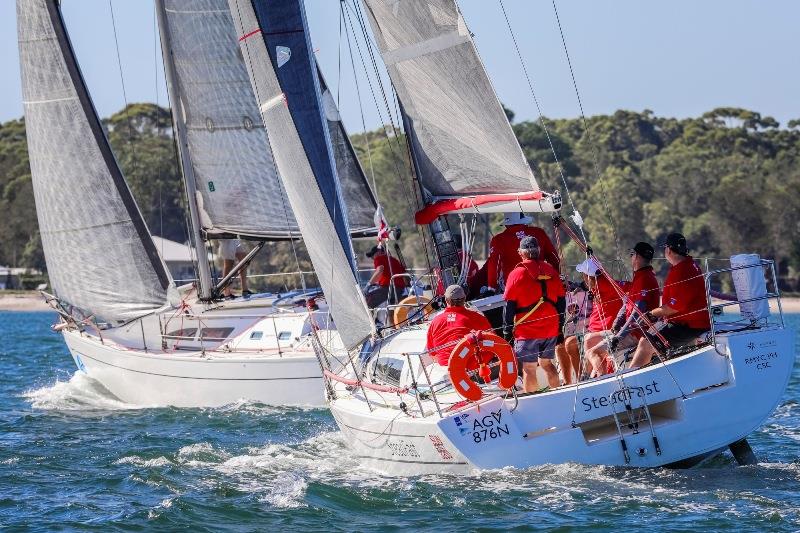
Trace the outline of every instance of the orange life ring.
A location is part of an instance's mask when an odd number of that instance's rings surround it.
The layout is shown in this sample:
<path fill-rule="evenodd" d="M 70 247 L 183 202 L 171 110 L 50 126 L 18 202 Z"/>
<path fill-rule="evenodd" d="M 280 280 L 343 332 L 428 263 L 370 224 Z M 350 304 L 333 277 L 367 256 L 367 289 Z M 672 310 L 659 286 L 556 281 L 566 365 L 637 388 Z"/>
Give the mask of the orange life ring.
<path fill-rule="evenodd" d="M 393 312 L 393 324 L 397 327 L 404 325 L 410 314 L 422 308 L 422 312 L 419 318 L 422 319 L 427 318 L 434 310 L 430 303 L 430 299 L 424 296 L 409 295 L 398 303 Z"/>
<path fill-rule="evenodd" d="M 496 357 L 500 362 L 498 384 L 505 389 L 511 389 L 517 381 L 517 362 L 512 346 L 500 336 L 490 332 L 474 331 L 463 338 L 455 347 L 451 353 L 448 365 L 449 376 L 457 393 L 468 400 L 479 401 L 483 395 L 483 391 L 469 376 L 467 369 L 470 362 L 477 362 L 479 366 L 479 372 L 484 380 L 488 382 L 488 364 Z"/>

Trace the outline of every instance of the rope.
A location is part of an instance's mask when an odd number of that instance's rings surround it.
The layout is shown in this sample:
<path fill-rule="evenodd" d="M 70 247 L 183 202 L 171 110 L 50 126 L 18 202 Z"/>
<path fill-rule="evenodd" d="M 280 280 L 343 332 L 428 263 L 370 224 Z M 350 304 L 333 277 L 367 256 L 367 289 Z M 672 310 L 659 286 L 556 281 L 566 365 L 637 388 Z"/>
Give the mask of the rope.
<path fill-rule="evenodd" d="M 597 177 L 597 181 L 601 188 L 601 194 L 604 208 L 611 224 L 615 245 L 616 259 L 620 260 L 620 250 L 618 234 L 616 228 L 616 224 L 609 206 L 604 182 L 600 173 L 599 168 L 595 145 L 591 138 L 583 107 L 581 98 L 567 46 L 564 33 L 558 12 L 555 0 L 552 0 L 552 4 L 559 30 L 573 85 L 579 106 L 583 126 L 592 154 L 594 170 Z"/>
<path fill-rule="evenodd" d="M 571 193 L 564 174 L 563 167 L 558 156 L 548 128 L 544 119 L 544 115 L 534 88 L 531 78 L 529 74 L 506 10 L 503 0 L 498 0 L 519 60 L 533 100 L 539 114 L 539 120 L 545 134 L 559 172 L 560 177 L 565 190 L 567 199 L 573 211 L 578 212 L 572 198 Z M 579 228 L 584 242 L 588 242 L 581 225 Z"/>
<path fill-rule="evenodd" d="M 136 153 L 136 148 L 133 142 L 134 130 L 131 119 L 125 84 L 118 39 L 112 0 L 108 1 L 110 11 L 115 45 L 116 54 L 125 108 L 126 121 L 128 126 L 129 133 L 127 142 L 128 146 L 131 150 L 132 160 L 131 176 L 135 174 L 138 168 L 138 159 Z"/>

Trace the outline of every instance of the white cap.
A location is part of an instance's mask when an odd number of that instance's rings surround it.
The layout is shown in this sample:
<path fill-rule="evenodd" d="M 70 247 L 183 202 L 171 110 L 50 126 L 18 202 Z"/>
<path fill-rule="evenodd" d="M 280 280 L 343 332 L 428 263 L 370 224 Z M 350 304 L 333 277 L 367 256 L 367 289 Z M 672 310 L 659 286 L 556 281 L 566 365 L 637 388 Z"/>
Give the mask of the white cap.
<path fill-rule="evenodd" d="M 600 265 L 592 256 L 581 263 L 576 266 L 576 270 L 581 273 L 591 276 L 596 276 L 600 269 Z"/>
<path fill-rule="evenodd" d="M 532 223 L 532 218 L 527 216 L 520 212 L 512 212 L 510 213 L 506 213 L 504 219 L 504 225 L 508 226 L 511 225 L 516 225 L 520 224 L 527 225 Z"/>

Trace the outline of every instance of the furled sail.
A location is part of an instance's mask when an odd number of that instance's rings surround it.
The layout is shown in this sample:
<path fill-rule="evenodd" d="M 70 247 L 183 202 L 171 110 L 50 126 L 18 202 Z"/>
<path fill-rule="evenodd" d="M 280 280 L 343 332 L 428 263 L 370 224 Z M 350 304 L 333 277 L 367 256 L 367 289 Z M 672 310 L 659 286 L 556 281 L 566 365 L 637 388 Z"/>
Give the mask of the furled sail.
<path fill-rule="evenodd" d="M 402 106 L 406 131 L 410 138 L 417 174 L 426 191 L 436 198 L 479 194 L 529 192 L 539 190 L 536 181 L 496 95 L 474 45 L 472 38 L 454 0 L 362 0 L 384 61 Z"/>
<path fill-rule="evenodd" d="M 176 91 L 180 101 L 174 103 L 186 125 L 188 150 L 198 190 L 202 198 L 201 222 L 206 233 L 211 236 L 227 233 L 253 237 L 278 239 L 299 235 L 297 224 L 282 187 L 274 161 L 268 132 L 264 128 L 242 54 L 238 46 L 227 0 L 164 0 L 165 24 L 171 56 L 177 76 Z M 347 198 L 355 222 L 353 229 L 368 232 L 371 228 L 375 202 L 359 167 L 359 173 L 351 172 L 345 175 Z M 346 157 L 341 164 L 353 169 L 351 163 Z M 335 105 L 327 115 L 338 116 Z M 340 121 L 330 125 L 338 131 Z M 345 138 L 343 145 L 349 146 L 349 140 Z M 340 156 L 345 157 L 349 154 L 343 150 Z"/>
<path fill-rule="evenodd" d="M 18 36 L 26 127 L 32 179 L 40 231 L 51 286 L 60 300 L 106 321 L 119 322 L 133 319 L 165 306 L 172 280 L 156 250 L 153 241 L 111 150 L 85 85 L 68 38 L 56 0 L 17 0 Z"/>
<path fill-rule="evenodd" d="M 370 335 L 374 327 L 358 287 L 355 260 L 350 240 L 347 215 L 343 210 L 343 199 L 340 189 L 325 116 L 315 60 L 312 53 L 302 0 L 229 0 L 239 40 L 264 123 L 270 134 L 274 158 L 314 267 L 344 345 L 350 350 Z"/>

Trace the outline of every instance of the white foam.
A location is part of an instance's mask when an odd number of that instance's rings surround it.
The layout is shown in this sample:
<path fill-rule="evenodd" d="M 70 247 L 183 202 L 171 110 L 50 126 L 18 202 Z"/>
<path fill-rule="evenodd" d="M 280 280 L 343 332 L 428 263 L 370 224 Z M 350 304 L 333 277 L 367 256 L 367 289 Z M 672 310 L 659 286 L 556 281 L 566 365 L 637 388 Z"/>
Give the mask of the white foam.
<path fill-rule="evenodd" d="M 127 456 L 115 461 L 115 464 L 129 464 L 142 467 L 153 468 L 169 466 L 173 465 L 174 463 L 164 456 L 160 456 L 152 459 L 147 459 L 137 456 Z"/>
<path fill-rule="evenodd" d="M 68 381 L 57 381 L 52 385 L 27 391 L 22 396 L 31 402 L 31 406 L 36 409 L 63 411 L 78 410 L 127 410 L 144 408 L 150 406 L 139 406 L 122 402 L 113 395 L 98 382 L 80 371 L 76 371 Z"/>

